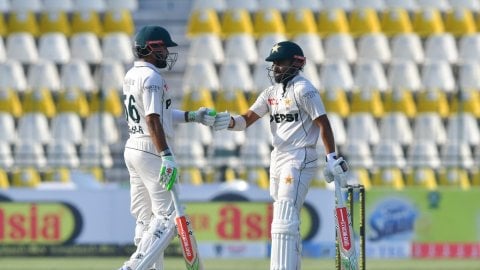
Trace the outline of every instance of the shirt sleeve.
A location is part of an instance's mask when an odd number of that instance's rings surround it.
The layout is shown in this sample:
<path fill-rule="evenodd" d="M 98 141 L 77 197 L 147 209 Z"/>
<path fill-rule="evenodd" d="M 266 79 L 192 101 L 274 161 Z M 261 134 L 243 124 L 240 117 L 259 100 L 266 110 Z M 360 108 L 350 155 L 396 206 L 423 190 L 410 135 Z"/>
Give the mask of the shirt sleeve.
<path fill-rule="evenodd" d="M 302 106 L 312 119 L 315 119 L 322 115 L 326 114 L 326 111 L 323 103 L 321 99 L 319 91 L 317 90 L 313 87 L 304 86 L 300 89 L 299 94 L 300 103 L 303 105 Z"/>
<path fill-rule="evenodd" d="M 259 96 L 254 103 L 250 108 L 251 112 L 252 111 L 259 116 L 262 117 L 269 112 L 269 109 L 267 101 L 266 92 L 268 91 L 263 91 Z"/>
<path fill-rule="evenodd" d="M 164 93 L 163 92 L 163 78 L 157 74 L 153 74 L 145 80 L 143 92 L 143 101 L 144 105 L 145 115 L 156 114 L 161 115 L 162 111 L 162 101 Z"/>

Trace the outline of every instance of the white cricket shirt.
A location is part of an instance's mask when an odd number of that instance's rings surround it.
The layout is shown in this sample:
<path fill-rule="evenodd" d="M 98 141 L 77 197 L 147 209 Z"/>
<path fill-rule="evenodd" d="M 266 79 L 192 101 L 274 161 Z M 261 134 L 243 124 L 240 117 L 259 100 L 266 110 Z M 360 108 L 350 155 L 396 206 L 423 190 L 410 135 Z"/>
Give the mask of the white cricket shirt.
<path fill-rule="evenodd" d="M 130 137 L 145 137 L 150 136 L 148 128 L 146 124 L 145 117 L 151 114 L 158 114 L 168 143 L 173 140 L 173 132 L 174 132 L 172 116 L 172 101 L 168 87 L 165 81 L 159 72 L 159 69 L 152 64 L 142 61 L 135 61 L 133 67 L 125 74 L 123 85 L 123 99 L 125 110 L 125 114 L 128 124 Z"/>
<path fill-rule="evenodd" d="M 307 79 L 300 75 L 296 75 L 288 84 L 284 93 L 282 84 L 276 84 L 264 90 L 249 109 L 261 117 L 269 113 L 270 115 L 270 127 L 273 138 L 273 146 L 280 151 L 289 151 L 305 147 L 315 147 L 319 136 L 319 129 L 313 122 L 314 119 L 326 113 L 324 105 L 320 97 L 320 93 Z"/>

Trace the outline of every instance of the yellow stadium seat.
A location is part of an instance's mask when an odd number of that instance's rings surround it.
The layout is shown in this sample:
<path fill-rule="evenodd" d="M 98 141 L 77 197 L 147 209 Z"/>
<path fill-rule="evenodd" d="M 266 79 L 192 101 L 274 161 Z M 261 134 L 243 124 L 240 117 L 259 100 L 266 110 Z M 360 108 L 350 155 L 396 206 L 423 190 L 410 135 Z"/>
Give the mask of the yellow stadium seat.
<path fill-rule="evenodd" d="M 372 181 L 369 173 L 367 169 L 358 167 L 360 168 L 352 168 L 350 171 L 350 177 L 349 175 L 350 180 L 362 185 L 368 190 L 372 188 Z"/>
<path fill-rule="evenodd" d="M 231 168 L 223 167 L 219 167 L 221 168 L 213 168 L 212 170 L 208 170 L 206 173 L 205 179 L 207 183 L 231 182 L 232 182 L 237 179 L 235 171 Z"/>
<path fill-rule="evenodd" d="M 381 16 L 381 24 L 382 32 L 386 35 L 390 37 L 399 34 L 412 32 L 413 28 L 409 15 L 407 10 L 398 8 L 394 8 L 392 9 L 388 9 L 383 12 Z"/>
<path fill-rule="evenodd" d="M 11 114 L 16 118 L 20 117 L 23 113 L 23 111 L 21 103 L 18 95 L 17 92 L 11 89 L 8 89 L 4 90 L 0 90 L 0 111 L 3 112 L 7 112 Z"/>
<path fill-rule="evenodd" d="M 255 12 L 254 15 L 253 20 L 254 34 L 258 37 L 275 33 L 285 34 L 285 27 L 282 15 L 279 10 L 273 9 L 262 9 Z"/>
<path fill-rule="evenodd" d="M 89 103 L 89 107 L 90 113 L 103 112 L 110 112 L 113 116 L 118 117 L 122 115 L 123 111 L 123 104 L 119 96 L 119 92 L 115 89 L 108 89 L 106 90 L 102 90 L 92 95 Z"/>
<path fill-rule="evenodd" d="M 257 186 L 260 188 L 264 189 L 268 189 L 269 187 L 269 178 L 267 169 L 260 167 L 258 168 L 247 168 L 243 170 L 240 170 L 239 173 L 240 178 L 245 180 L 249 183 Z"/>
<path fill-rule="evenodd" d="M 478 169 L 477 169 L 472 172 L 472 186 L 479 187 L 480 187 L 480 170 Z"/>
<path fill-rule="evenodd" d="M 465 112 L 471 113 L 473 115 L 478 119 L 480 116 L 480 96 L 478 90 L 474 89 L 464 89 L 457 94 L 452 96 L 450 100 L 450 113 L 453 114 Z"/>
<path fill-rule="evenodd" d="M 0 36 L 2 36 L 2 37 L 7 35 L 8 29 L 7 31 L 7 26 L 5 21 L 5 17 L 4 17 L 3 13 L 0 13 Z"/>
<path fill-rule="evenodd" d="M 465 190 L 469 189 L 471 186 L 468 172 L 466 169 L 451 167 L 453 168 L 444 168 L 440 170 L 439 175 L 439 185 L 442 186 L 452 186 L 459 187 Z"/>
<path fill-rule="evenodd" d="M 0 189 L 8 189 L 10 186 L 8 179 L 8 176 L 6 172 L 2 169 L 0 169 Z"/>
<path fill-rule="evenodd" d="M 435 173 L 434 169 L 427 167 L 418 167 L 410 169 L 406 172 L 406 186 L 410 186 L 411 187 L 415 186 L 422 187 L 426 188 L 430 190 L 435 190 L 437 187 L 437 177 Z"/>
<path fill-rule="evenodd" d="M 350 107 L 350 112 L 353 113 L 363 112 L 367 112 L 371 113 L 374 117 L 378 117 L 382 116 L 384 112 L 380 92 L 376 90 L 357 90 L 352 93 L 352 99 Z"/>
<path fill-rule="evenodd" d="M 444 26 L 440 11 L 435 9 L 425 9 L 415 12 L 413 22 L 413 27 L 415 32 L 421 37 L 426 37 L 433 34 L 444 33 Z"/>
<path fill-rule="evenodd" d="M 182 167 L 180 170 L 180 174 L 179 178 L 181 183 L 187 183 L 195 185 L 201 185 L 204 183 L 202 173 L 199 168 L 191 167 L 190 168 Z"/>
<path fill-rule="evenodd" d="M 89 106 L 84 92 L 80 90 L 75 88 L 76 89 L 69 89 L 58 92 L 56 106 L 57 104 L 57 112 L 59 113 L 68 112 L 72 112 L 76 113 L 83 118 L 89 116 Z"/>
<path fill-rule="evenodd" d="M 31 34 L 36 37 L 39 33 L 39 29 L 38 24 L 36 20 L 35 13 L 31 11 L 26 11 L 22 12 L 11 12 L 8 17 L 7 26 L 8 32 L 9 34 L 19 32 L 27 32 Z"/>
<path fill-rule="evenodd" d="M 478 29 L 480 29 L 480 18 L 477 14 L 477 16 L 475 16 L 475 25 L 478 32 Z"/>
<path fill-rule="evenodd" d="M 68 17 L 67 13 L 62 11 L 46 11 L 41 13 L 39 23 L 39 30 L 41 35 L 48 33 L 54 32 L 58 32 L 62 33 L 67 36 L 69 36 L 71 31 L 70 23 Z"/>
<path fill-rule="evenodd" d="M 191 13 L 187 23 L 187 36 L 192 37 L 198 34 L 210 33 L 215 34 L 220 36 L 222 32 L 219 17 L 214 9 L 200 9 L 202 10 L 197 9 Z"/>
<path fill-rule="evenodd" d="M 358 37 L 365 34 L 372 33 L 376 33 L 381 32 L 381 28 L 380 21 L 375 10 L 371 8 L 367 8 L 363 9 L 356 9 L 351 12 L 349 19 L 349 26 L 350 32 L 354 37 Z"/>
<path fill-rule="evenodd" d="M 52 94 L 50 90 L 45 88 L 40 89 L 36 89 L 27 91 L 24 95 L 22 99 L 22 106 L 24 113 L 35 112 L 39 112 L 43 114 L 49 118 L 53 117 L 56 113 L 56 109 Z"/>
<path fill-rule="evenodd" d="M 331 89 L 321 92 L 321 94 L 322 100 L 324 104 L 327 111 L 336 113 L 342 117 L 347 117 L 350 112 L 350 105 L 349 105 L 346 92 L 340 89 Z"/>
<path fill-rule="evenodd" d="M 331 34 L 344 33 L 349 33 L 349 26 L 347 16 L 344 10 L 340 9 L 332 9 L 330 10 L 323 10 L 319 13 L 317 21 L 317 30 L 319 34 L 323 37 L 327 36 Z"/>
<path fill-rule="evenodd" d="M 403 174 L 400 168 L 390 167 L 392 168 L 380 168 L 374 171 L 373 170 L 372 182 L 373 186 L 378 187 L 392 187 L 398 190 L 402 190 L 405 186 L 403 175 Z"/>
<path fill-rule="evenodd" d="M 245 113 L 248 109 L 248 104 L 245 96 L 242 91 L 238 90 L 234 90 L 230 91 L 219 91 L 215 99 L 215 107 L 217 111 L 228 111 L 240 114 L 241 113 Z"/>
<path fill-rule="evenodd" d="M 230 168 L 226 168 L 226 169 L 223 175 L 225 182 L 232 182 L 238 178 L 234 169 Z"/>
<path fill-rule="evenodd" d="M 104 33 L 120 32 L 124 32 L 129 35 L 133 35 L 135 27 L 133 21 L 132 16 L 129 10 L 123 9 L 125 10 L 107 10 L 104 15 L 103 20 L 102 28 Z"/>
<path fill-rule="evenodd" d="M 224 12 L 221 21 L 221 26 L 223 37 L 226 38 L 236 34 L 243 33 L 253 35 L 253 22 L 249 12 L 244 9 L 229 9 Z"/>
<path fill-rule="evenodd" d="M 411 118 L 415 116 L 417 111 L 414 99 L 411 91 L 404 89 L 394 89 L 385 93 L 384 94 L 383 101 L 383 105 L 385 113 L 394 112 L 403 112 L 407 117 Z"/>
<path fill-rule="evenodd" d="M 18 169 L 14 170 L 12 174 L 12 187 L 27 187 L 32 188 L 36 187 L 40 184 L 41 180 L 40 174 L 36 169 L 29 167 L 25 167 L 27 168 Z"/>
<path fill-rule="evenodd" d="M 253 104 L 256 100 L 258 97 L 260 93 L 256 90 L 254 91 L 245 93 L 246 98 L 248 102 L 248 104 Z"/>
<path fill-rule="evenodd" d="M 417 113 L 429 112 L 433 112 L 437 113 L 442 117 L 447 117 L 450 111 L 448 102 L 447 97 L 445 92 L 437 89 L 431 90 L 424 90 L 418 93 L 417 98 L 416 109 L 417 107 Z"/>
<path fill-rule="evenodd" d="M 475 21 L 474 17 L 471 11 L 467 9 L 458 9 L 454 10 L 446 12 L 445 25 L 445 31 L 452 33 L 456 37 L 460 37 L 464 35 L 472 34 L 476 32 L 476 28 Z"/>
<path fill-rule="evenodd" d="M 200 107 L 214 108 L 214 102 L 211 91 L 208 89 L 200 89 L 193 91 L 189 91 L 183 95 L 182 104 L 182 109 L 188 111 L 192 111 L 196 110 Z"/>
<path fill-rule="evenodd" d="M 94 11 L 75 11 L 72 16 L 71 23 L 71 34 L 83 32 L 91 32 L 98 36 L 101 36 L 103 32 L 102 28 L 102 24 L 100 19 L 100 15 Z"/>
<path fill-rule="evenodd" d="M 317 27 L 314 14 L 312 10 L 308 9 L 293 9 L 288 12 L 285 23 L 286 29 L 286 34 L 293 38 L 298 35 L 308 33 L 317 33 Z"/>
<path fill-rule="evenodd" d="M 91 166 L 93 167 L 83 168 L 82 171 L 89 174 L 90 174 L 99 182 L 104 182 L 105 178 L 105 172 L 103 168 L 99 166 Z"/>
<path fill-rule="evenodd" d="M 66 183 L 70 182 L 71 178 L 71 173 L 69 169 L 67 168 L 59 167 L 61 168 L 52 168 L 45 171 L 43 175 L 43 181 L 46 182 Z"/>

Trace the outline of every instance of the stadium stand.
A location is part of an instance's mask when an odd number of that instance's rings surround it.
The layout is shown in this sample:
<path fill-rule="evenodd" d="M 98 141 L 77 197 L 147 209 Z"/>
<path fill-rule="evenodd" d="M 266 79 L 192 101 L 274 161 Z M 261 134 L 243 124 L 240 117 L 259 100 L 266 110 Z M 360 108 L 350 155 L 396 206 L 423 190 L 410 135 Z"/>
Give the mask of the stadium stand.
<path fill-rule="evenodd" d="M 270 64 L 263 61 L 273 44 L 288 38 L 301 45 L 308 60 L 303 73 L 318 87 L 330 117 L 340 152 L 346 156 L 352 168 L 351 180 L 371 187 L 392 186 L 398 189 L 414 185 L 433 189 L 444 185 L 465 189 L 480 185 L 480 134 L 479 129 L 480 99 L 480 39 L 479 0 L 300 0 L 267 1 L 263 0 L 180 0 L 176 1 L 140 0 L 0 0 L 0 140 L 0 189 L 12 186 L 37 186 L 44 181 L 68 182 L 69 175 L 76 170 L 91 172 L 99 181 L 124 182 L 128 177 L 123 160 L 123 144 L 128 135 L 123 118 L 121 97 L 122 77 L 133 61 L 132 38 L 136 28 L 148 24 L 160 24 L 169 29 L 179 46 L 171 49 L 179 52 L 179 59 L 172 71 L 163 73 L 174 92 L 175 100 L 182 109 L 194 109 L 203 106 L 236 112 L 245 111 L 262 90 L 272 84 L 265 73 Z M 178 127 L 177 149 L 184 169 L 181 173 L 184 182 L 199 184 L 215 181 L 228 181 L 239 177 L 264 188 L 268 187 L 267 153 L 271 146 L 268 121 L 262 121 L 228 145 L 209 129 Z M 377 156 L 388 152 L 404 158 L 404 162 Z M 313 185 L 328 188 L 322 181 L 321 167 Z M 189 164 L 187 155 L 194 155 L 201 164 Z M 427 154 L 432 154 L 433 162 L 422 164 Z M 67 158 L 55 162 L 54 158 L 67 154 Z"/>

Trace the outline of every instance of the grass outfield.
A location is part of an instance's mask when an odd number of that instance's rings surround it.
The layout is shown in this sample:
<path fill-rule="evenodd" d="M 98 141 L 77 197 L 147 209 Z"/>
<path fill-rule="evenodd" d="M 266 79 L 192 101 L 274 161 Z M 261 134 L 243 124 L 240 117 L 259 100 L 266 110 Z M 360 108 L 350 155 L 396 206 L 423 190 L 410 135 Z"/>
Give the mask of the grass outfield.
<path fill-rule="evenodd" d="M 124 258 L 116 257 L 58 257 L 52 258 L 38 257 L 9 257 L 5 258 L 0 256 L 0 269 L 5 270 L 116 270 L 123 262 Z M 480 260 L 370 260 L 366 262 L 368 270 L 427 270 L 431 269 L 440 270 L 480 270 Z M 242 259 L 234 260 L 207 260 L 204 262 L 205 270 L 252 270 L 269 269 L 269 264 L 268 260 Z M 324 269 L 333 270 L 334 266 L 333 260 L 304 259 L 302 270 L 320 270 Z M 179 258 L 167 258 L 165 265 L 166 270 L 185 270 L 183 259 Z"/>

